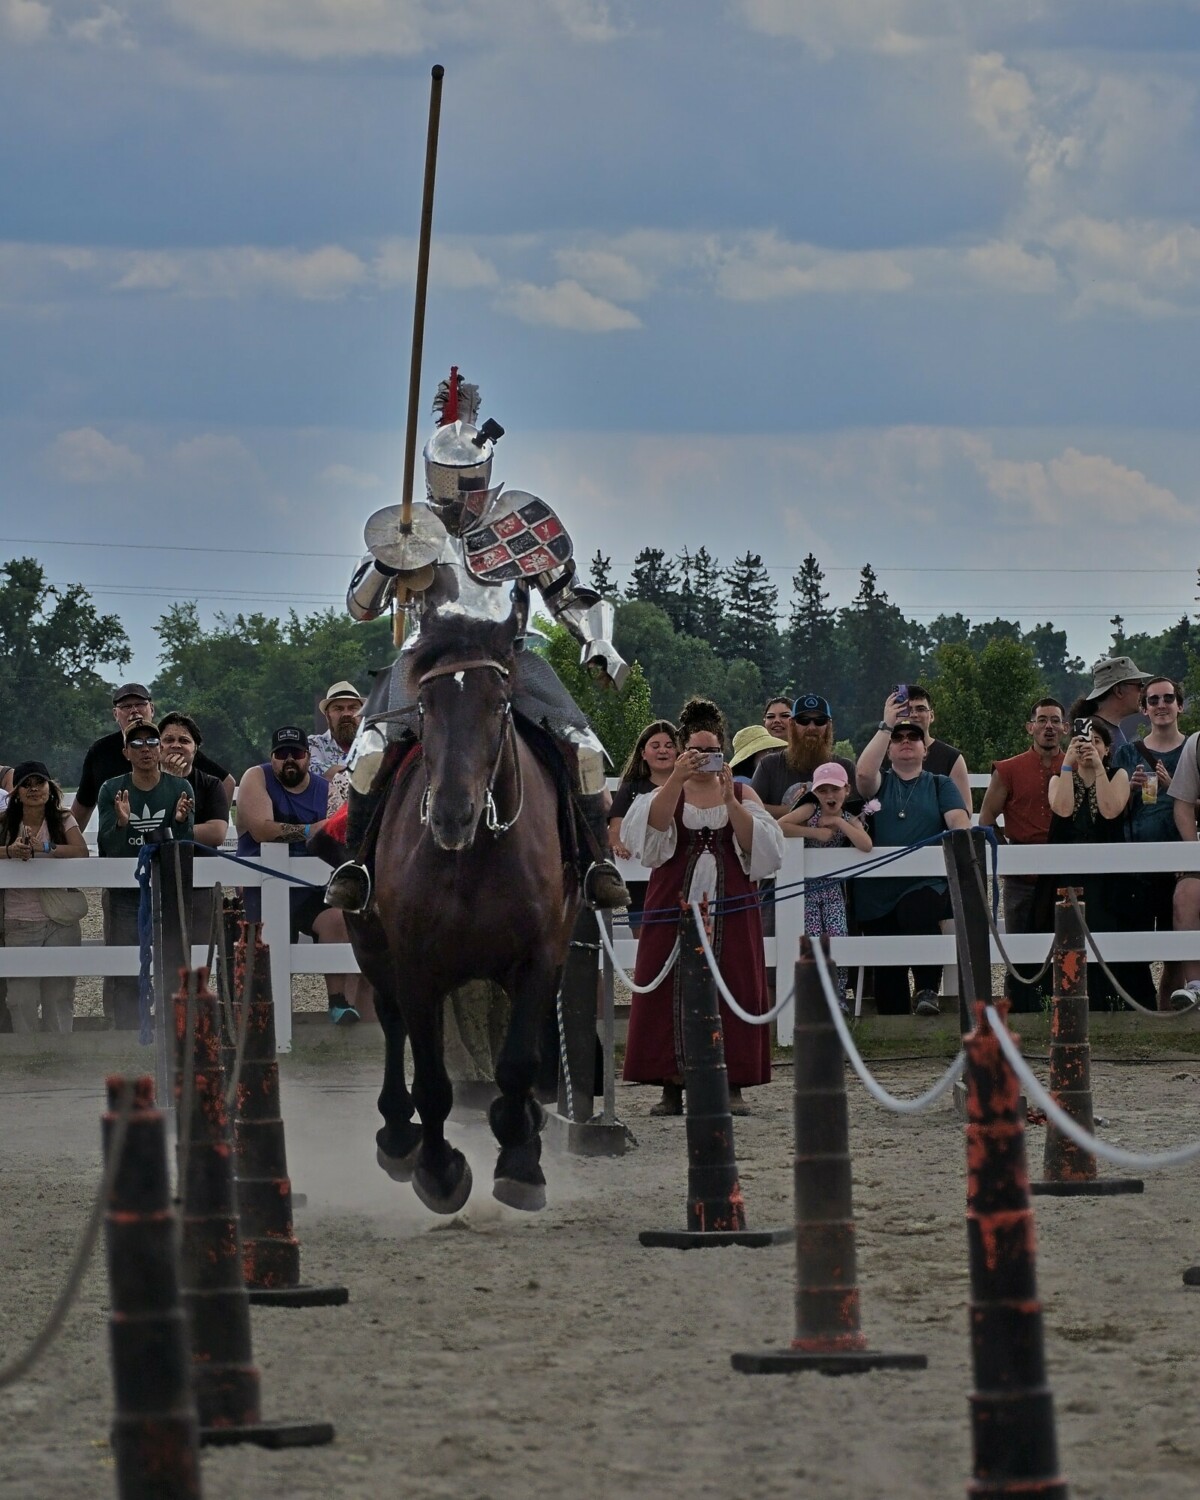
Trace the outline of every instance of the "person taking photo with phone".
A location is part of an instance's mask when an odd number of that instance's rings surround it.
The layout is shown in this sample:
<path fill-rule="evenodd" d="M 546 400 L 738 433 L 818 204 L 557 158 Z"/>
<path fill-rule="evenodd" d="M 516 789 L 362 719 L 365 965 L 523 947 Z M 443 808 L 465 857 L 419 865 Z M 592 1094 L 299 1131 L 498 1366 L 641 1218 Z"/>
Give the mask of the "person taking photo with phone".
<path fill-rule="evenodd" d="M 620 842 L 651 871 L 634 975 L 636 984 L 647 985 L 662 971 L 676 942 L 694 938 L 691 910 L 678 917 L 680 899 L 718 902 L 713 948 L 723 980 L 743 1009 L 762 1015 L 769 1005 L 761 917 L 754 883 L 778 872 L 784 858 L 784 836 L 751 787 L 736 782 L 724 759 L 726 724 L 717 705 L 700 697 L 685 703 L 678 722 L 683 748 L 663 786 L 636 798 L 622 824 Z M 633 996 L 624 1071 L 625 1081 L 662 1085 L 662 1098 L 650 1112 L 660 1115 L 681 1115 L 683 1087 L 681 966 L 677 963 L 654 990 Z M 770 1081 L 770 1043 L 767 1026 L 753 1026 L 737 1018 L 721 1000 L 720 1008 L 733 1113 L 746 1114 L 741 1089 Z"/>

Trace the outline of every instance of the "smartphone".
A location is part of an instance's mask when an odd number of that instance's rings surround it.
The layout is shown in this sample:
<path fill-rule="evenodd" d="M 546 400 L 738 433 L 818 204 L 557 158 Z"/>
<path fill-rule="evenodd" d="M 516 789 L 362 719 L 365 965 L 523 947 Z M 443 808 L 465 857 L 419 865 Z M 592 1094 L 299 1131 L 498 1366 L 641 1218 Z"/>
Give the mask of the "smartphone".
<path fill-rule="evenodd" d="M 700 773 L 717 773 L 722 769 L 724 762 L 723 751 L 711 751 L 703 754 L 697 768 Z"/>
<path fill-rule="evenodd" d="M 893 695 L 897 703 L 908 703 L 908 685 L 903 683 L 899 683 L 893 686 Z"/>
<path fill-rule="evenodd" d="M 1072 730 L 1073 736 L 1090 739 L 1092 731 L 1092 722 L 1090 718 L 1077 718 L 1073 721 Z"/>

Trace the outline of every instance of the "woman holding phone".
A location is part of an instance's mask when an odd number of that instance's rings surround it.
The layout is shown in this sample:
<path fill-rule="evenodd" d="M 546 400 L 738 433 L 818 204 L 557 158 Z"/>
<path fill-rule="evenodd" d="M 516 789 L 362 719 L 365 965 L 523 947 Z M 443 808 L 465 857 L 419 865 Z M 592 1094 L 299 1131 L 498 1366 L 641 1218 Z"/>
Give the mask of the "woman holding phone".
<path fill-rule="evenodd" d="M 744 1010 L 762 1015 L 769 1004 L 756 882 L 775 874 L 782 864 L 785 839 L 751 787 L 736 782 L 723 756 L 726 728 L 720 709 L 707 699 L 693 698 L 685 704 L 678 721 L 683 748 L 662 787 L 637 797 L 621 825 L 620 842 L 651 871 L 634 975 L 635 983 L 647 984 L 663 970 L 677 938 L 688 941 L 693 923 L 690 910 L 676 918 L 681 898 L 691 901 L 706 895 L 716 905 L 713 946 L 723 980 Z M 678 963 L 653 991 L 633 996 L 624 1072 L 625 1081 L 661 1084 L 663 1096 L 650 1112 L 660 1115 L 682 1114 L 683 1071 L 681 969 Z M 721 1000 L 720 1006 L 733 1113 L 747 1113 L 740 1090 L 770 1081 L 769 1028 L 740 1021 Z M 668 912 L 665 921 L 651 914 Z"/>
<path fill-rule="evenodd" d="M 1052 815 L 1048 838 L 1050 844 L 1098 844 L 1124 841 L 1126 810 L 1130 794 L 1129 775 L 1123 768 L 1109 768 L 1113 732 L 1103 719 L 1075 717 L 1060 773 L 1049 780 L 1048 799 Z M 1119 875 L 1095 874 L 1043 877 L 1059 885 L 1082 887 L 1087 925 L 1094 932 L 1122 930 L 1126 926 Z M 1100 964 L 1088 963 L 1089 1008 L 1109 1010 L 1123 1008 Z M 1118 981 L 1142 1003 L 1154 1006 L 1153 992 L 1138 994 L 1149 974 L 1147 965 L 1128 964 L 1113 964 Z"/>

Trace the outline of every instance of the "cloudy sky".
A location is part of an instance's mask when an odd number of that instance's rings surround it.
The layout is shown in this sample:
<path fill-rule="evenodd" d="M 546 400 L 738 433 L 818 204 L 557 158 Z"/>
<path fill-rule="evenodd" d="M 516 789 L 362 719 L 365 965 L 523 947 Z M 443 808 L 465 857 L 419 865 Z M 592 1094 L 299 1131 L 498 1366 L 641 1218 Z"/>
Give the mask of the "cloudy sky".
<path fill-rule="evenodd" d="M 484 411 L 505 425 L 495 476 L 558 505 L 585 558 L 600 546 L 623 573 L 641 545 L 762 553 L 781 586 L 810 549 L 826 569 L 835 604 L 848 601 L 864 562 L 908 613 L 1055 619 L 1088 658 L 1105 648 L 1114 611 L 1133 629 L 1157 629 L 1194 607 L 1200 447 L 1196 426 L 1200 260 L 1199 0 L 272 0 L 0 0 L 0 555 L 37 554 L 54 580 L 82 582 L 127 622 L 141 675 L 155 671 L 154 620 L 174 598 L 197 598 L 203 613 L 337 604 L 369 512 L 399 498 L 429 67 L 446 65 L 422 408 L 451 361 L 483 387 Z"/>

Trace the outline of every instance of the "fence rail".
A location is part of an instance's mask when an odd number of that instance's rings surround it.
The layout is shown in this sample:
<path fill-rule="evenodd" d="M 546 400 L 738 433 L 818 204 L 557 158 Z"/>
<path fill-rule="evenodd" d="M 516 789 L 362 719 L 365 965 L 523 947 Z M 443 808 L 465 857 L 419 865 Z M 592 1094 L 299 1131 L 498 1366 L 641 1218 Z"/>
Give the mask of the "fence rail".
<path fill-rule="evenodd" d="M 324 884 L 329 866 L 309 856 L 290 858 L 286 845 L 267 845 L 249 867 L 198 853 L 193 865 L 195 886 L 262 886 L 264 939 L 270 945 L 279 1050 L 289 1050 L 292 1038 L 291 983 L 293 975 L 354 972 L 357 968 L 350 944 L 290 944 L 288 897 L 293 885 L 272 877 L 281 872 Z M 1129 873 L 1193 871 L 1200 875 L 1200 842 L 1082 846 L 1001 847 L 997 864 L 1001 875 Z M 138 973 L 140 956 L 137 947 L 109 947 L 93 940 L 78 947 L 0 949 L 0 977 L 131 975 Z M 16 887 L 136 888 L 133 859 L 90 858 L 86 860 L 36 859 L 27 863 L 0 861 L 0 890 Z M 956 955 L 952 933 L 923 937 L 845 937 L 832 940 L 833 961 L 846 967 L 954 963 Z M 1200 931 L 1163 933 L 1127 932 L 1095 934 L 1100 950 L 1108 961 L 1200 960 Z M 788 840 L 778 887 L 852 868 L 887 851 L 876 848 L 872 855 L 808 848 L 802 839 Z M 787 969 L 796 955 L 804 923 L 802 894 L 791 899 L 784 888 L 775 907 L 776 936 L 763 940 L 766 962 Z M 919 849 L 885 868 L 864 871 L 860 879 L 946 874 L 941 847 Z M 1051 935 L 1012 935 L 1005 938 L 1005 947 L 1015 962 L 1037 963 L 1046 957 Z M 637 941 L 626 934 L 614 943 L 620 963 L 632 969 Z M 620 867 L 626 879 L 646 879 L 650 872 L 634 861 L 621 861 Z M 204 962 L 209 934 L 196 934 L 192 949 L 193 964 Z M 779 1040 L 786 1045 L 791 1041 L 790 1011 L 779 1020 Z M 993 942 L 993 962 L 1000 959 Z"/>

